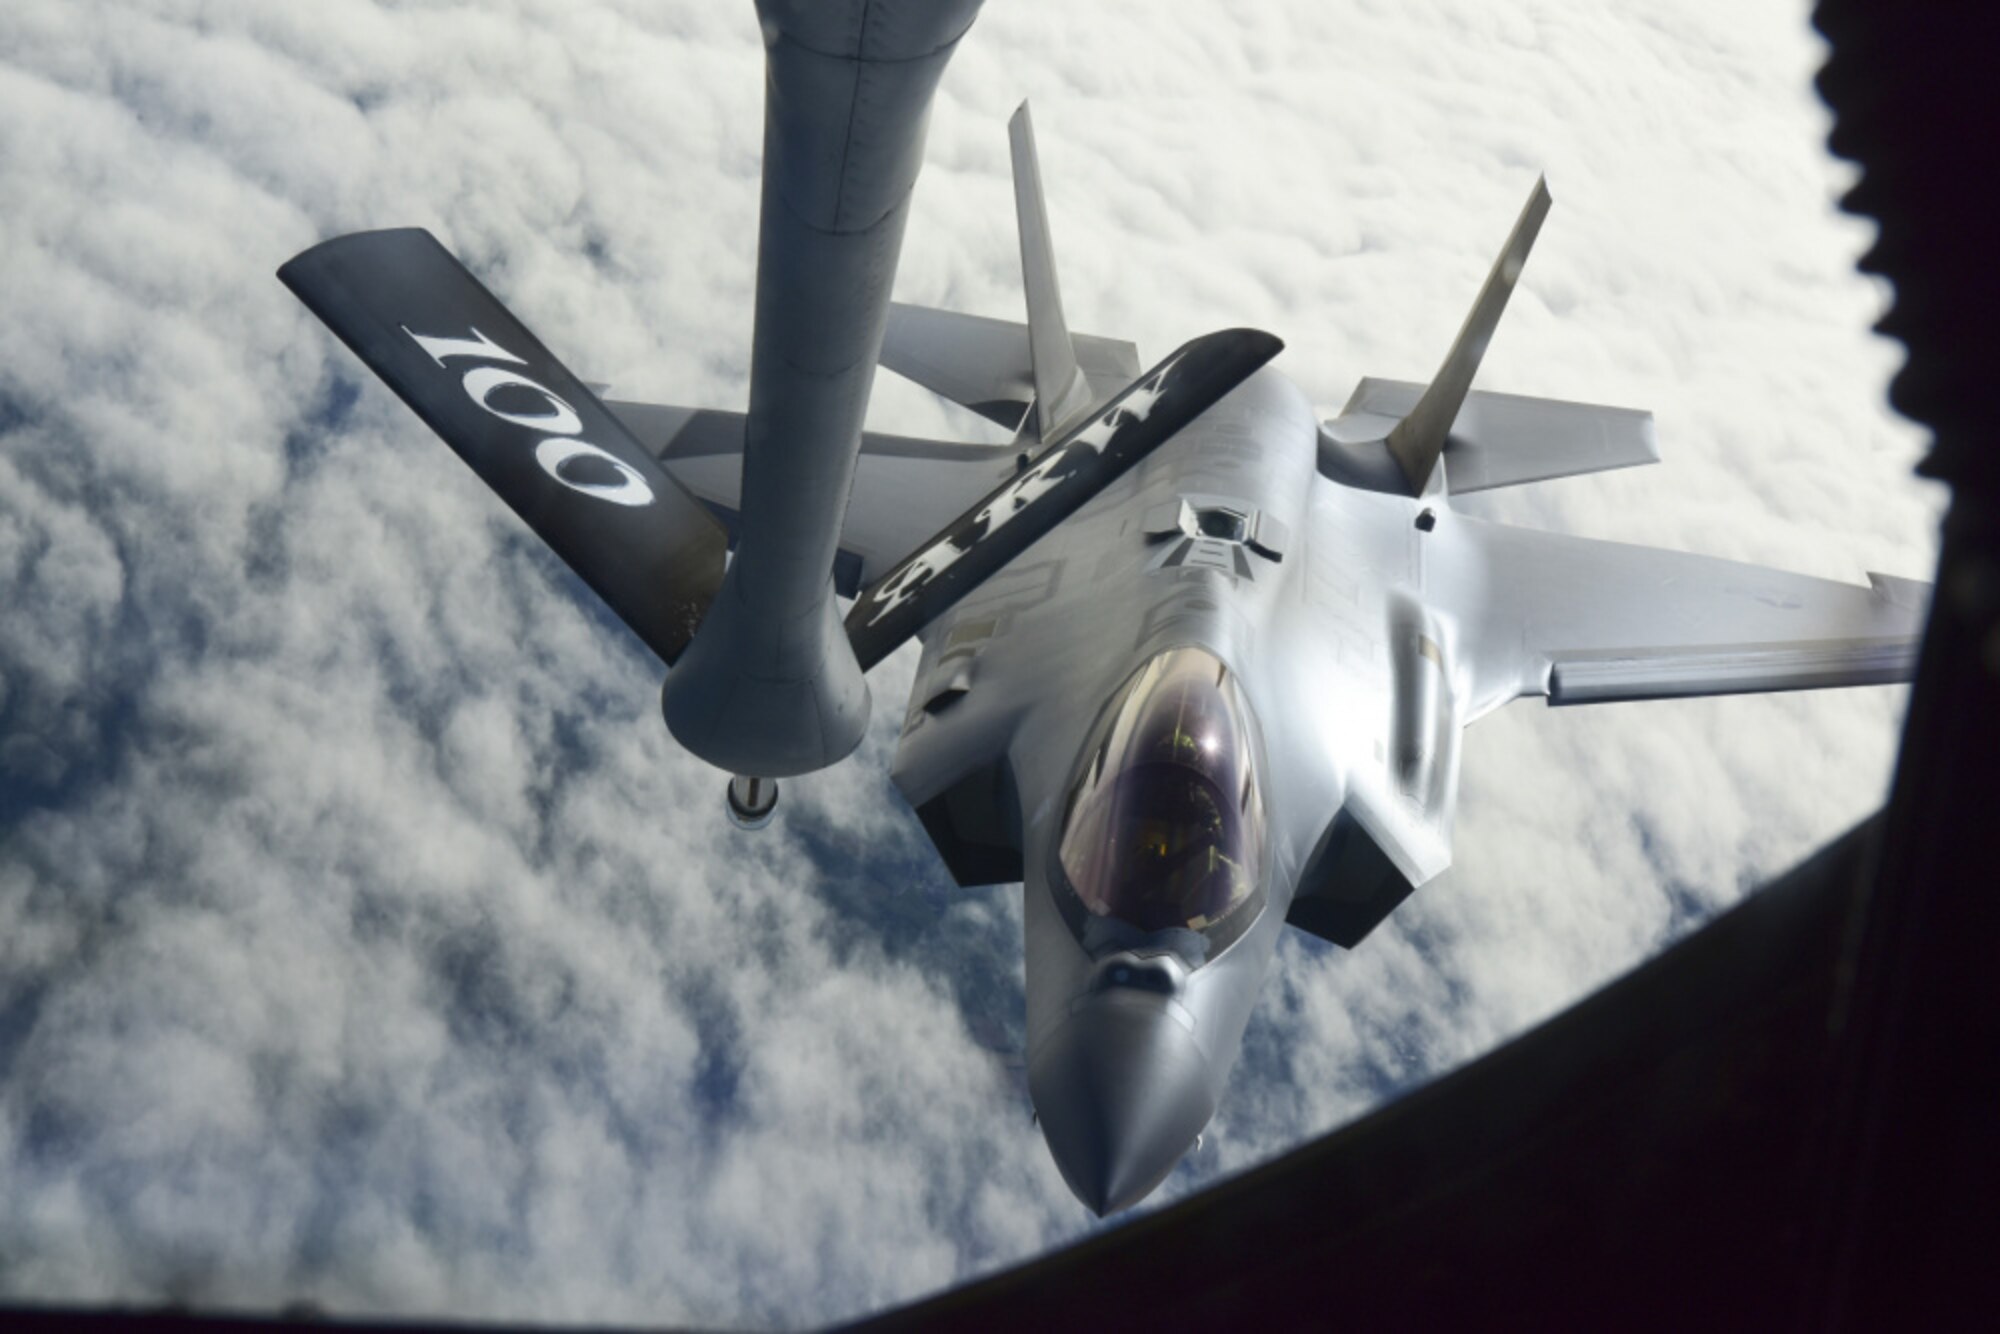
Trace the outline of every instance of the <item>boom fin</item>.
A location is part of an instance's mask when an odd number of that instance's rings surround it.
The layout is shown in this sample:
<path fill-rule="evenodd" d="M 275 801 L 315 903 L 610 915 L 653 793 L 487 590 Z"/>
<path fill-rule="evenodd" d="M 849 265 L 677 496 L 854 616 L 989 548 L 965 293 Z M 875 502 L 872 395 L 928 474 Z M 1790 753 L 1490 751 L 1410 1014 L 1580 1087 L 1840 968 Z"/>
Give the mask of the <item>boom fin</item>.
<path fill-rule="evenodd" d="M 1030 114 L 1025 100 L 1010 119 L 1009 132 L 1035 394 L 1034 407 L 1041 441 L 1052 441 L 1091 410 L 1095 396 L 1083 373 L 1064 318 Z"/>
<path fill-rule="evenodd" d="M 1442 365 L 1413 409 L 1389 433 L 1386 443 L 1414 494 L 1424 493 L 1501 315 L 1552 201 L 1544 178 L 1538 178 L 1526 204 Z"/>
<path fill-rule="evenodd" d="M 1275 336 L 1254 329 L 1230 329 L 1192 340 L 1046 447 L 1026 467 L 994 489 L 860 593 L 846 620 L 846 631 L 864 671 L 873 666 L 1209 408 L 1278 353 L 1283 345 Z"/>

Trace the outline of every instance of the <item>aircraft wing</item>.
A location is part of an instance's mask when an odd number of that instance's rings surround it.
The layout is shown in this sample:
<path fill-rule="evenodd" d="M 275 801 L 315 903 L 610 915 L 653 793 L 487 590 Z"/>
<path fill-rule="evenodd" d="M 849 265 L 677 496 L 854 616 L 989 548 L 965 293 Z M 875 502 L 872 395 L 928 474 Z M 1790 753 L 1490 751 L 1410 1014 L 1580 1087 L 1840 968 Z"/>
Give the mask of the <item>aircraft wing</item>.
<path fill-rule="evenodd" d="M 1485 591 L 1468 627 L 1477 650 L 1505 656 L 1503 642 L 1517 649 L 1522 694 L 1543 694 L 1555 705 L 1879 684 L 1911 679 L 1931 591 L 1925 583 L 1870 573 L 1868 586 L 1854 585 L 1709 557 L 1491 524 L 1456 516 L 1485 558 Z"/>
<path fill-rule="evenodd" d="M 847 597 L 879 577 L 917 545 L 1015 472 L 1022 455 L 1018 446 L 959 443 L 865 432 L 843 523 L 836 574 L 837 592 Z M 740 501 L 744 416 L 735 412 L 615 401 L 605 404 L 672 477 L 732 524 Z"/>

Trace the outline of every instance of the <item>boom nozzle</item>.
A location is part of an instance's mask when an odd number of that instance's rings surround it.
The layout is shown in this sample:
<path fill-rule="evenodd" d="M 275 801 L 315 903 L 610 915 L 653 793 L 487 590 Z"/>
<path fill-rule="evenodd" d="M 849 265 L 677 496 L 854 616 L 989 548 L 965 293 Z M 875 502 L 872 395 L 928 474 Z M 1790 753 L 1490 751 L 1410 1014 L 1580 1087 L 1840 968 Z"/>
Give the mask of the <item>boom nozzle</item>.
<path fill-rule="evenodd" d="M 758 830 L 769 824 L 774 815 L 779 793 L 779 785 L 776 779 L 742 775 L 732 776 L 726 791 L 726 803 L 730 819 L 741 830 Z"/>

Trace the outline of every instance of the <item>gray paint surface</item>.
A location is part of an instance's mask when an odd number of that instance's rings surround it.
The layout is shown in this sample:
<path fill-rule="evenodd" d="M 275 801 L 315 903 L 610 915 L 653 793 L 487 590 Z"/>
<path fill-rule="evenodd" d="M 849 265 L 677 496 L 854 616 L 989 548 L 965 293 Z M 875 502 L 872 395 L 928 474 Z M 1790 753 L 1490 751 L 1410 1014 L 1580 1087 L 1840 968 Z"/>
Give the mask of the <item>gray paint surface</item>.
<path fill-rule="evenodd" d="M 952 51 L 977 12 L 978 0 L 881 0 L 835 5 L 765 0 L 758 5 L 767 51 L 767 99 L 755 322 L 736 553 L 707 617 L 663 691 L 663 713 L 676 738 L 703 759 L 736 773 L 778 777 L 821 768 L 847 755 L 860 741 L 869 711 L 868 687 L 840 629 L 832 572 L 840 519 L 851 484 L 932 95 Z"/>

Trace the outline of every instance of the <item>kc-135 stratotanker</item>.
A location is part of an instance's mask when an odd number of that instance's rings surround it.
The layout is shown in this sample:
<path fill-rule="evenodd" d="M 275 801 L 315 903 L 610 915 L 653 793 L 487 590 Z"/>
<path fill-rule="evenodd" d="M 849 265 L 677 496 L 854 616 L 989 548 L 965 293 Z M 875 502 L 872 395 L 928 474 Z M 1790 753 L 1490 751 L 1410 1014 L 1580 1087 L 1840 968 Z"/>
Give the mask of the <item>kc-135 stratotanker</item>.
<path fill-rule="evenodd" d="M 1657 461 L 1649 413 L 1469 389 L 1551 200 L 1539 180 L 1437 373 L 1427 384 L 1367 378 L 1330 422 L 1269 362 L 1282 346 L 1271 334 L 1235 328 L 1196 339 L 1144 371 L 1132 344 L 1067 329 L 1026 105 L 1010 125 L 1027 322 L 1020 324 L 890 301 L 932 93 L 980 0 L 757 0 L 767 57 L 767 102 L 753 347 L 747 413 L 607 401 L 575 377 L 428 233 L 410 228 L 337 237 L 284 264 L 280 278 L 491 486 L 666 664 L 664 719 L 686 749 L 731 773 L 727 809 L 745 827 L 770 818 L 779 778 L 835 764 L 859 744 L 870 710 L 864 672 L 912 637 L 922 649 L 892 776 L 960 885 L 1024 882 L 1029 1092 L 1050 1151 L 1072 1191 L 1099 1214 L 1133 1205 L 1162 1182 L 1209 1122 L 1287 923 L 1351 949 L 1448 861 L 1463 728 L 1522 695 L 1560 705 L 1894 682 L 1910 678 L 1929 587 L 1872 573 L 1866 586 L 1482 521 L 1455 511 L 1454 495 Z M 878 364 L 1013 430 L 1006 446 L 913 439 L 862 429 Z"/>

